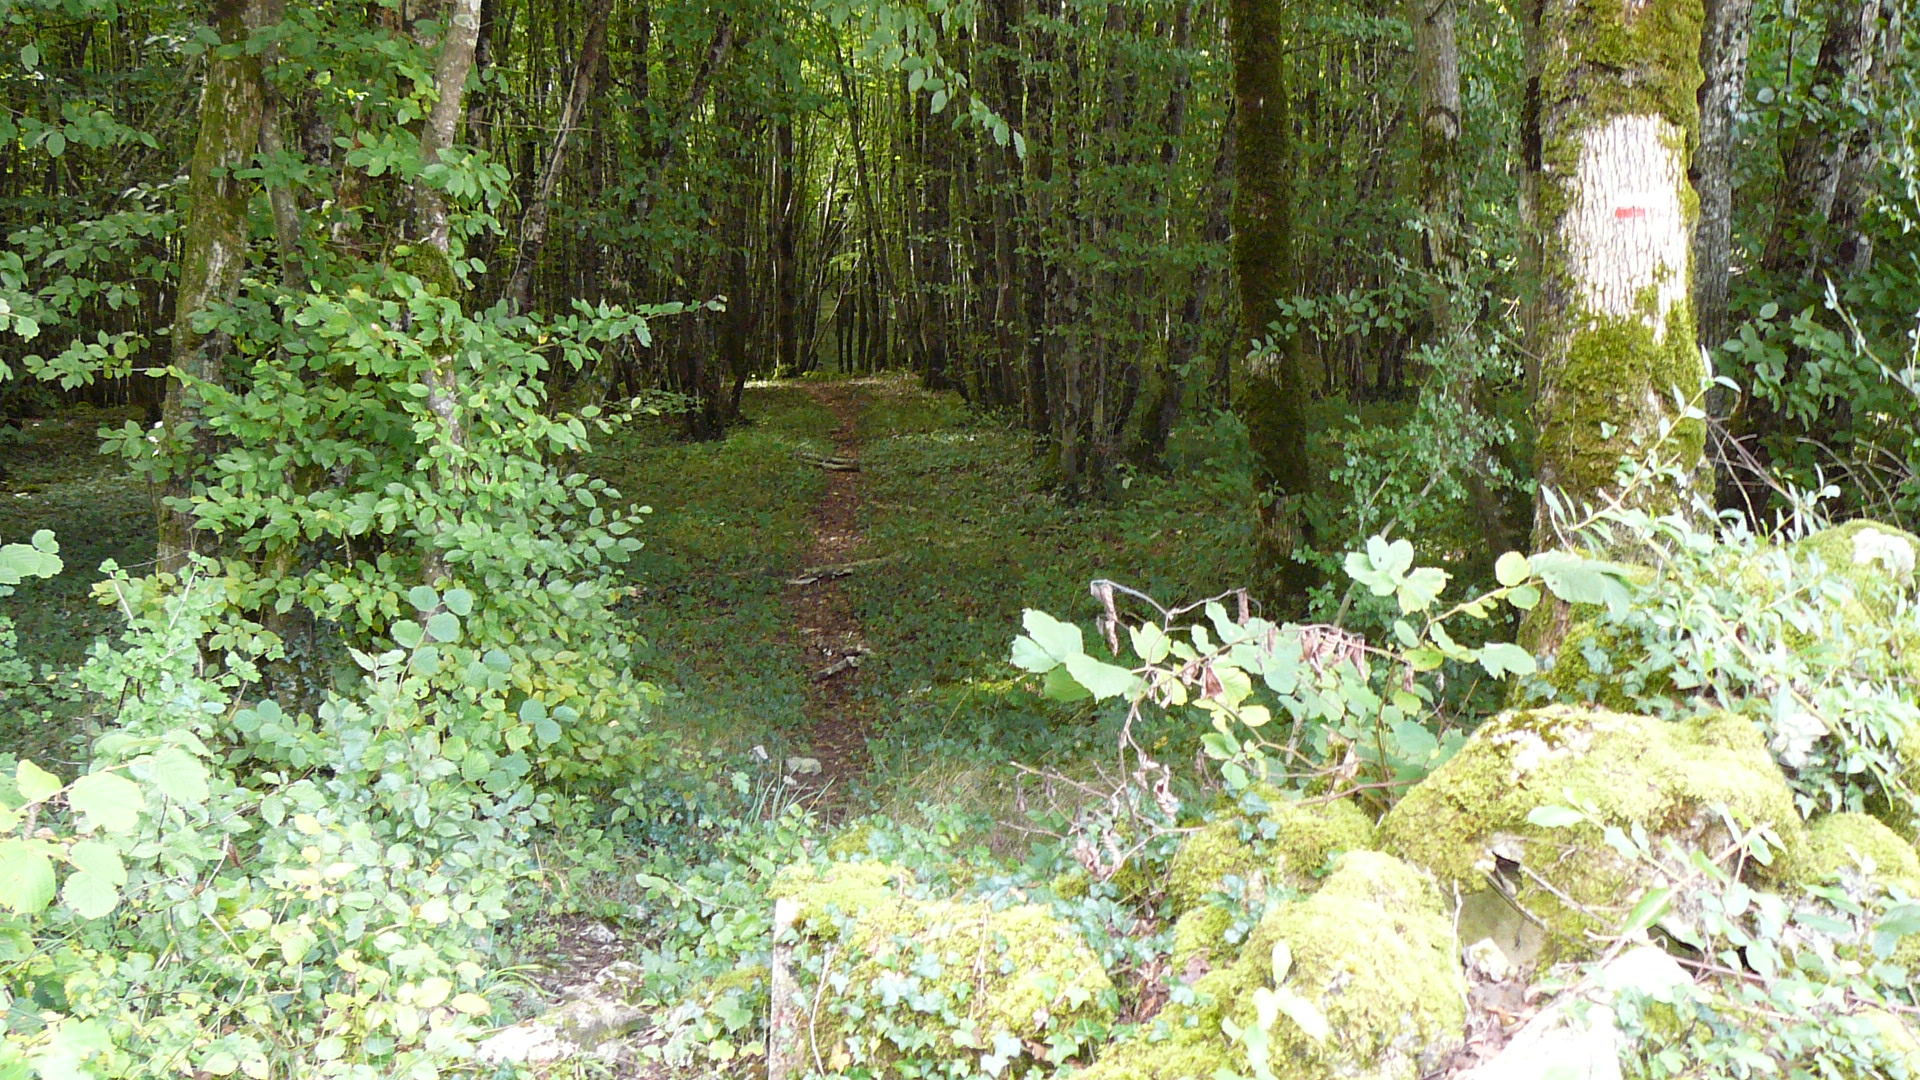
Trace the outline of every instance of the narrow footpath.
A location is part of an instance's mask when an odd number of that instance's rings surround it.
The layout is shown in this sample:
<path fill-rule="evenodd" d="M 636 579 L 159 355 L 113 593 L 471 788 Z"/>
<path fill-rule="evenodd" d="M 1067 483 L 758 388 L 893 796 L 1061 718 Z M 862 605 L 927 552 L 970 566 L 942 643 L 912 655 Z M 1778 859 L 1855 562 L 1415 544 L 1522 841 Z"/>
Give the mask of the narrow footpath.
<path fill-rule="evenodd" d="M 859 568 L 864 541 L 858 518 L 862 501 L 857 419 L 865 394 L 859 381 L 809 384 L 806 392 L 838 418 L 832 436 L 834 455 L 816 463 L 828 474 L 828 488 L 812 513 L 812 540 L 801 571 L 788 581 L 788 602 L 795 631 L 808 671 L 806 753 L 812 760 L 797 778 L 806 788 L 817 809 L 830 813 L 843 805 L 852 785 L 869 767 L 867 742 L 872 726 L 873 704 L 859 696 L 862 663 L 869 654 L 864 635 L 840 579 Z"/>

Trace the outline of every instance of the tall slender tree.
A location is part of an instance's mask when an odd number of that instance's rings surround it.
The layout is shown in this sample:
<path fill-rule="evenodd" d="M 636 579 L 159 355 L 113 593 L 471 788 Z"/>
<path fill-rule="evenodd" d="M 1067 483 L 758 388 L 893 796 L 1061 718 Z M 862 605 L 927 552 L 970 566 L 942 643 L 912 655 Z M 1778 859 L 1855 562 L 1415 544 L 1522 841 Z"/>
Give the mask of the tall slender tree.
<path fill-rule="evenodd" d="M 1290 296 L 1294 285 L 1290 197 L 1294 164 L 1286 79 L 1288 22 L 1283 0 L 1230 0 L 1228 11 L 1235 103 L 1235 181 L 1232 252 L 1239 293 L 1241 339 L 1248 345 L 1269 337 L 1268 324 L 1277 317 L 1276 302 Z M 1307 456 L 1305 402 L 1311 391 L 1295 341 L 1277 341 L 1252 352 L 1238 392 L 1238 406 L 1250 430 L 1260 514 L 1256 576 L 1267 599 L 1288 613 L 1302 611 L 1314 576 L 1309 565 L 1295 556 L 1314 541 L 1304 505 L 1313 479 Z"/>

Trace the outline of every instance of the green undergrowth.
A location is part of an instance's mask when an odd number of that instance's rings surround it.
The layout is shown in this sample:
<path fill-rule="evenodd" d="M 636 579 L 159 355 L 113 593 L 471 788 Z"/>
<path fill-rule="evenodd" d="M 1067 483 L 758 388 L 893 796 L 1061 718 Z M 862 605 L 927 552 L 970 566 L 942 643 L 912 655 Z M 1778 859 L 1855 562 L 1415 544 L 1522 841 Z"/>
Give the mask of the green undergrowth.
<path fill-rule="evenodd" d="M 647 644 L 638 655 L 639 673 L 668 692 L 666 710 L 680 728 L 743 739 L 748 744 L 801 723 L 806 682 L 784 600 L 785 580 L 800 569 L 811 539 L 809 514 L 826 487 L 825 474 L 800 460 L 799 455 L 828 453 L 835 417 L 796 387 L 752 387 L 742 407 L 748 421 L 721 440 L 695 443 L 680 438 L 676 417 L 637 422 L 602 439 L 581 467 L 653 509 L 639 532 L 645 544 L 623 571 L 632 591 L 622 606 Z"/>
<path fill-rule="evenodd" d="M 80 660 L 97 635 L 117 630 L 123 619 L 94 602 L 90 593 L 101 562 L 109 558 L 136 572 L 153 558 L 155 543 L 154 513 L 145 485 L 126 473 L 118 461 L 100 456 L 99 428 L 123 424 L 131 412 L 84 409 L 54 418 L 25 421 L 16 438 L 0 442 L 0 542 L 23 542 L 39 529 L 53 529 L 60 538 L 66 569 L 51 581 L 23 583 L 17 594 L 0 604 L 18 625 L 27 655 L 63 664 Z"/>
<path fill-rule="evenodd" d="M 125 423 L 137 410 L 96 410 L 82 406 L 45 419 L 27 420 L 0 439 L 0 544 L 25 542 L 41 529 L 52 530 L 59 539 L 63 568 L 54 578 L 21 581 L 13 595 L 0 599 L 0 617 L 11 619 L 18 637 L 18 653 L 43 690 L 57 690 L 72 681 L 64 673 L 79 663 L 97 638 L 119 632 L 125 616 L 98 603 L 91 594 L 102 563 L 109 559 L 138 573 L 151 562 L 155 551 L 155 518 L 145 483 L 129 475 L 119 460 L 101 456 L 99 429 Z M 42 718 L 42 709 L 0 708 L 0 745 L 27 756 L 63 761 L 76 759 L 78 735 L 63 718 L 67 710 L 56 708 L 51 721 Z M 45 704 L 39 692 L 28 705 Z"/>
<path fill-rule="evenodd" d="M 1177 465 L 1166 474 L 1136 473 L 1113 503 L 1076 503 L 1050 487 L 1033 439 L 1001 422 L 970 415 L 956 396 L 926 394 L 896 380 L 871 387 L 860 418 L 864 488 L 862 519 L 869 556 L 890 560 L 845 582 L 874 653 L 863 670 L 863 691 L 877 701 L 885 717 L 877 759 L 883 770 L 909 771 L 929 781 L 932 796 L 996 789 L 976 769 L 1011 759 L 1056 765 L 1103 755 L 1111 746 L 1111 721 L 1088 723 L 1080 712 L 1043 699 L 1007 669 L 1007 629 L 1019 625 L 1022 608 L 1035 607 L 1090 618 L 1100 610 L 1087 591 L 1091 579 L 1108 578 L 1166 601 L 1198 599 L 1240 580 L 1249 559 L 1251 512 L 1232 476 L 1231 432 L 1196 424 L 1177 432 L 1168 456 Z"/>

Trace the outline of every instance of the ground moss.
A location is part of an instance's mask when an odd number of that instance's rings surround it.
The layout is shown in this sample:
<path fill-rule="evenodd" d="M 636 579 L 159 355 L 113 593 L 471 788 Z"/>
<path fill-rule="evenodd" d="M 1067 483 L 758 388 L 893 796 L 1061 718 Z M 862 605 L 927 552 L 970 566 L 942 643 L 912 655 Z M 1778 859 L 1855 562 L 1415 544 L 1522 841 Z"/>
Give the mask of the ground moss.
<path fill-rule="evenodd" d="M 1275 1024 L 1270 1065 L 1280 1080 L 1315 1080 L 1331 1076 L 1364 1076 L 1390 1080 L 1413 1080 L 1460 1043 L 1465 992 L 1450 921 L 1431 880 L 1402 861 L 1375 852 L 1353 851 L 1341 857 L 1318 894 L 1272 908 L 1232 965 L 1209 973 L 1196 983 L 1197 1003 L 1169 1006 L 1143 1035 L 1108 1048 L 1081 1077 L 1091 1080 L 1209 1080 L 1223 1069 L 1243 1074 L 1248 1068 L 1244 1050 L 1229 1043 L 1221 1031 L 1223 1018 L 1244 1026 L 1255 1023 L 1253 991 L 1274 985 L 1273 946 L 1284 941 L 1292 958 L 1282 985 L 1312 1003 L 1326 1017 L 1333 1034 L 1325 1043 L 1316 1043 L 1284 1015 Z"/>
<path fill-rule="evenodd" d="M 1301 802 L 1265 785 L 1255 789 L 1255 804 L 1266 807 L 1253 818 L 1238 814 L 1213 821 L 1187 837 L 1173 858 L 1166 877 L 1166 891 L 1175 917 L 1203 905 L 1208 894 L 1221 891 L 1223 879 L 1233 875 L 1249 881 L 1257 874 L 1266 881 L 1305 891 L 1313 886 L 1312 875 L 1321 870 L 1334 853 L 1371 847 L 1375 827 L 1363 810 L 1347 799 L 1324 803 Z"/>
<path fill-rule="evenodd" d="M 1605 826 L 1641 826 L 1655 843 L 1668 838 L 1689 849 L 1713 846 L 1724 832 L 1718 808 L 1727 807 L 1737 822 L 1770 824 L 1781 834 L 1790 860 L 1804 847 L 1804 832 L 1787 784 L 1756 725 L 1741 716 L 1720 713 L 1674 722 L 1603 710 L 1559 706 L 1504 714 L 1482 726 L 1456 756 L 1409 792 L 1381 824 L 1381 848 L 1435 872 L 1443 884 L 1469 892 L 1480 890 L 1501 859 L 1518 861 L 1552 888 L 1540 887 L 1526 874 L 1516 883 L 1519 899 L 1553 933 L 1556 953 L 1582 950 L 1585 931 L 1624 914 L 1638 890 L 1658 875 L 1644 863 L 1627 861 L 1602 839 Z M 1528 814 L 1540 806 L 1590 806 L 1593 816 L 1575 826 L 1550 829 L 1528 823 Z"/>
<path fill-rule="evenodd" d="M 874 829 L 870 824 L 862 823 L 851 828 L 837 837 L 827 845 L 826 852 L 832 858 L 842 860 L 869 854 L 871 840 L 874 834 Z"/>

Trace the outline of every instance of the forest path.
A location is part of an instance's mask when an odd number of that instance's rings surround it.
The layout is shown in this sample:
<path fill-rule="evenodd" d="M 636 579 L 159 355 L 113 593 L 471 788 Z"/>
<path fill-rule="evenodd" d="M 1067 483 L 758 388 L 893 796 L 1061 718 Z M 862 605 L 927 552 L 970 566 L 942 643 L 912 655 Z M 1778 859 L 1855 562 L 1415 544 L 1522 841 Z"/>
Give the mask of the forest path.
<path fill-rule="evenodd" d="M 851 785 L 871 766 L 867 743 L 875 713 L 872 702 L 860 697 L 861 661 L 869 652 L 865 636 L 841 580 L 844 568 L 860 559 L 865 542 L 859 519 L 862 502 L 862 474 L 859 470 L 858 414 L 869 395 L 859 381 L 807 384 L 807 395 L 832 412 L 838 423 L 831 435 L 834 456 L 821 464 L 827 471 L 827 489 L 811 513 L 811 537 L 802 572 L 788 582 L 787 597 L 794 630 L 807 669 L 806 730 L 802 737 L 818 771 L 809 766 L 797 778 L 822 811 L 842 805 Z"/>

